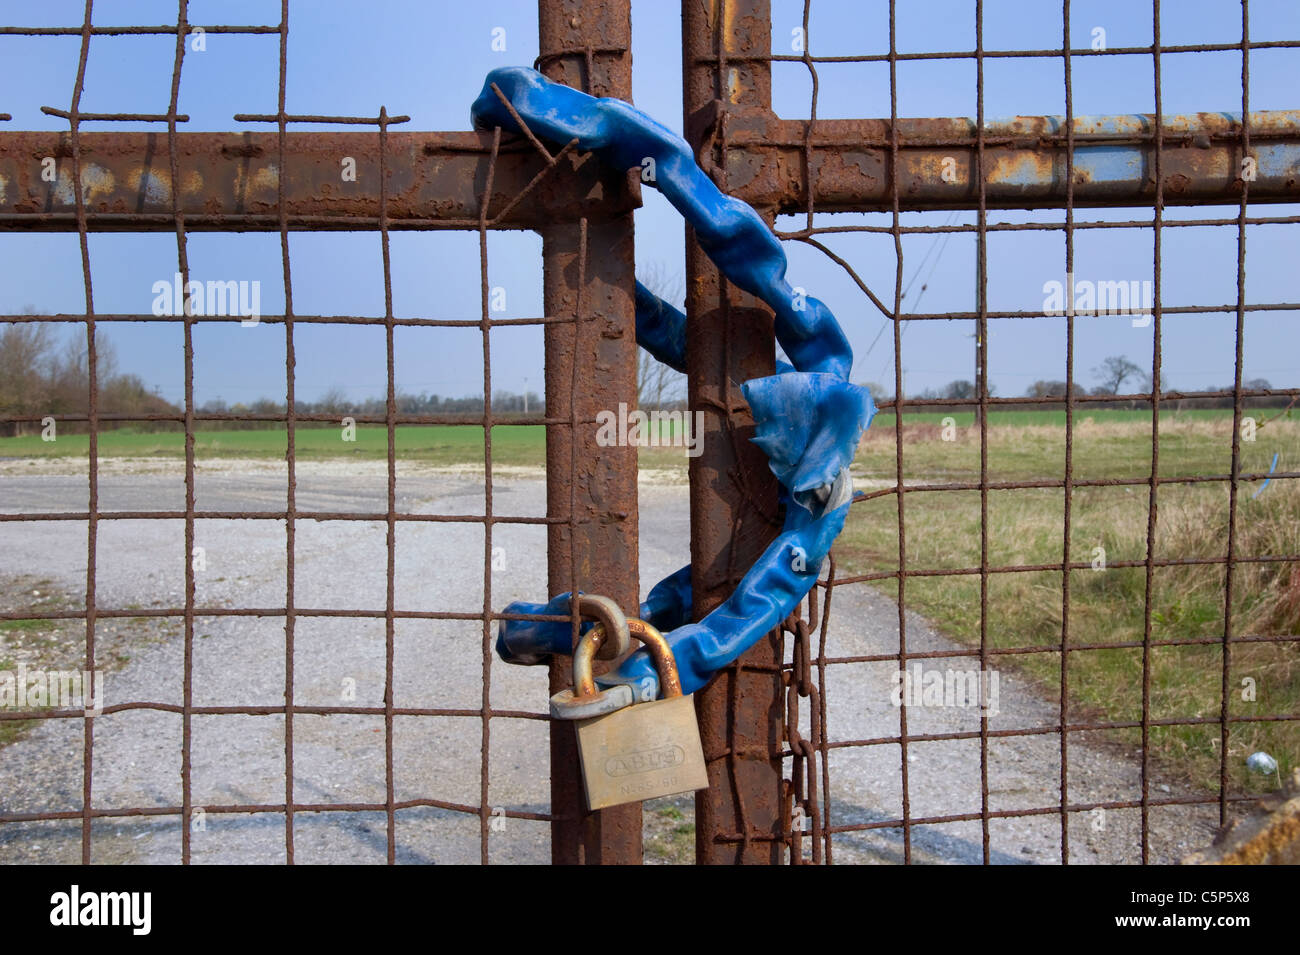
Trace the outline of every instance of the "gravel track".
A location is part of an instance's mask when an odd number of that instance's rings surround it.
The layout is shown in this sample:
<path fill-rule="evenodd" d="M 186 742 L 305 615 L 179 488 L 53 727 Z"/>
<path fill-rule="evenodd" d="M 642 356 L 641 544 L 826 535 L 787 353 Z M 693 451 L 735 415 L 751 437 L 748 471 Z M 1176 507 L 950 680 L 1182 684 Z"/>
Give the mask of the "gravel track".
<path fill-rule="evenodd" d="M 193 805 L 284 803 L 284 716 L 195 715 L 192 719 Z M 181 715 L 132 709 L 94 720 L 94 803 L 98 808 L 180 805 Z M 196 705 L 280 705 L 286 688 L 283 617 L 198 617 L 193 646 L 193 700 Z M 298 716 L 293 721 L 295 799 L 312 804 L 384 802 L 386 783 L 383 718 L 369 715 Z M 295 628 L 293 692 L 298 704 L 383 706 L 386 635 L 382 619 L 298 617 Z M 297 521 L 295 603 L 298 608 L 384 608 L 387 555 L 383 523 Z M 480 524 L 443 522 L 397 525 L 394 596 L 396 609 L 482 612 L 485 542 Z M 478 708 L 483 698 L 483 627 L 477 621 L 397 620 L 394 643 L 396 706 Z M 276 608 L 285 606 L 285 531 L 283 521 L 197 520 L 195 543 L 205 549 L 195 597 L 199 606 Z M 101 520 L 97 548 L 97 604 L 102 608 L 180 606 L 184 587 L 183 520 Z M 396 717 L 393 738 L 394 796 L 479 805 L 482 721 L 476 717 Z M 83 720 L 48 720 L 0 752 L 0 812 L 80 811 Z M 887 744 L 831 750 L 831 824 L 867 825 L 903 815 L 899 747 Z M 76 521 L 0 523 L 0 581 L 35 575 L 52 581 L 72 600 L 84 601 L 86 526 Z M 912 743 L 908 755 L 909 818 L 981 812 L 980 740 Z M 540 813 L 548 809 L 548 748 L 544 721 L 495 718 L 491 723 L 488 804 Z M 1050 807 L 1059 804 L 1059 738 L 1046 733 L 988 741 L 987 776 L 991 811 Z M 891 701 L 893 663 L 831 666 L 827 680 L 828 730 L 833 741 L 897 735 L 900 711 Z M 128 663 L 107 675 L 107 702 L 183 703 L 183 637 L 144 622 Z M 294 828 L 296 862 L 381 863 L 387 855 L 384 812 L 297 813 Z M 640 486 L 642 592 L 688 559 L 689 520 L 686 488 L 661 473 Z M 383 512 L 387 491 L 384 462 L 299 462 L 296 504 L 300 510 Z M 479 861 L 478 817 L 436 807 L 397 812 L 397 861 L 414 863 L 466 863 Z M 284 862 L 284 815 L 208 813 L 192 840 L 193 862 Z M 84 462 L 0 462 L 0 509 L 6 513 L 86 509 Z M 836 656 L 897 652 L 897 605 L 865 586 L 834 591 L 827 653 Z M 203 510 L 273 510 L 285 508 L 284 464 L 228 461 L 202 465 L 196 474 L 197 507 Z M 91 847 L 95 862 L 177 863 L 181 853 L 180 821 L 174 815 L 95 819 Z M 184 508 L 184 476 L 176 461 L 104 462 L 98 496 L 101 511 Z M 492 536 L 499 566 L 492 574 L 492 606 L 545 596 L 545 527 L 498 525 Z M 1069 752 L 1071 802 L 1138 799 L 1140 779 L 1136 756 L 1073 734 Z M 396 508 L 414 513 L 483 515 L 482 472 L 400 466 Z M 1139 861 L 1138 810 L 1071 816 L 1071 862 L 1113 863 Z M 80 860 L 80 818 L 0 825 L 0 862 L 74 862 Z M 1060 817 L 1043 815 L 989 821 L 990 860 L 996 863 L 1048 863 L 1060 861 Z M 1151 809 L 1151 860 L 1169 863 L 1209 842 L 1218 817 L 1212 807 L 1164 807 Z M 976 863 L 983 858 L 983 831 L 976 820 L 912 827 L 910 852 L 917 863 Z M 1010 672 L 1002 672 L 990 730 L 1050 726 L 1057 705 Z M 493 660 L 488 695 L 493 708 L 546 712 L 545 669 L 509 667 Z M 489 834 L 490 862 L 549 862 L 547 824 L 511 818 Z M 835 835 L 837 862 L 891 863 L 903 860 L 902 829 L 880 828 Z M 535 471 L 499 472 L 494 485 L 494 513 L 536 517 L 544 514 L 544 482 Z M 908 706 L 910 734 L 979 731 L 977 708 Z M 940 651 L 957 647 L 920 618 L 908 615 L 908 648 Z M 969 658 L 927 660 L 929 667 L 968 668 Z M 1196 795 L 1158 782 L 1152 795 Z"/>

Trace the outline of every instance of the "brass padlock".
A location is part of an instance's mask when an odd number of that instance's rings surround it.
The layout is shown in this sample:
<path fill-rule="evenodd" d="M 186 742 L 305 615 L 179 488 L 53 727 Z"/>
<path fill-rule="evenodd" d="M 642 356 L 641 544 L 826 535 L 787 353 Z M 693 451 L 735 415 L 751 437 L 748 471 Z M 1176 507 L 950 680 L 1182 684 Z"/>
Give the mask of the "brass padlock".
<path fill-rule="evenodd" d="M 573 657 L 574 689 L 561 691 L 551 698 L 551 714 L 558 719 L 576 719 L 576 734 L 589 808 L 593 810 L 706 788 L 709 784 L 692 696 L 682 696 L 676 664 L 670 646 L 659 630 L 639 619 L 628 619 L 628 632 L 646 645 L 658 671 L 662 699 L 643 701 L 639 698 L 649 695 L 649 686 L 640 694 L 624 683 L 598 692 L 592 673 L 593 659 L 606 637 L 604 624 L 597 624 L 582 637 Z"/>

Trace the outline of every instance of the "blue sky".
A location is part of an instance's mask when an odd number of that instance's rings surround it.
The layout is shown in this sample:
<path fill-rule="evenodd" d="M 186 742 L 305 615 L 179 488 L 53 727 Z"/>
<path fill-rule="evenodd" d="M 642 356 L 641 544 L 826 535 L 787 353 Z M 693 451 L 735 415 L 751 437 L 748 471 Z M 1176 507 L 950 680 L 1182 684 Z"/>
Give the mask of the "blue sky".
<path fill-rule="evenodd" d="M 493 67 L 531 63 L 537 52 L 535 0 L 482 0 L 478 3 L 293 1 L 290 16 L 288 109 L 296 113 L 375 115 L 380 104 L 413 118 L 404 130 L 463 130 L 484 75 Z M 203 52 L 187 52 L 179 100 L 190 130 L 236 130 L 233 113 L 275 111 L 278 37 L 209 35 Z M 380 240 L 376 233 L 291 233 L 295 310 L 300 313 L 383 315 Z M 394 312 L 400 316 L 478 318 L 478 240 L 473 233 L 393 233 Z M 233 402 L 284 395 L 284 334 L 279 326 L 221 325 L 195 328 L 195 399 Z M 0 235 L 0 311 L 82 312 L 81 264 L 75 235 Z M 94 37 L 82 110 L 165 112 L 175 43 L 173 37 Z M 80 38 L 0 38 L 0 109 L 14 114 L 8 129 L 66 129 L 66 122 L 39 113 L 41 105 L 68 107 Z M 810 247 L 787 242 L 791 281 L 827 302 L 845 327 L 856 353 L 854 380 L 892 383 L 893 339 L 884 318 L 838 266 Z M 386 386 L 382 328 L 297 327 L 298 396 L 310 400 L 335 387 L 356 399 L 382 395 Z M 97 312 L 149 312 L 153 283 L 176 271 L 175 234 L 90 235 Z M 1163 234 L 1164 305 L 1235 303 L 1236 229 L 1172 228 Z M 681 130 L 680 22 L 676 3 L 633 0 L 635 103 L 675 130 Z M 904 311 L 965 311 L 974 308 L 975 236 L 958 233 L 945 242 L 931 235 L 904 236 Z M 457 396 L 482 392 L 478 330 L 404 328 L 397 331 L 397 387 Z M 1063 276 L 1064 238 L 1061 232 L 1014 232 L 989 235 L 989 309 L 1040 309 L 1043 283 Z M 1064 319 L 990 322 L 989 379 L 999 395 L 1019 395 L 1036 378 L 1064 378 Z M 1167 317 L 1163 337 L 1165 378 L 1169 387 L 1196 388 L 1232 381 L 1233 314 Z M 278 234 L 191 234 L 188 247 L 193 278 L 259 280 L 264 314 L 283 310 Z M 1074 109 L 1079 115 L 1151 112 L 1155 106 L 1149 55 L 1074 58 Z M 1240 53 L 1165 54 L 1162 92 L 1164 112 L 1240 110 Z M 988 117 L 1064 113 L 1063 67 L 1059 58 L 985 60 L 985 112 Z M 904 62 L 898 66 L 900 116 L 972 116 L 976 112 L 975 63 L 971 60 Z M 909 325 L 902 351 L 909 393 L 972 375 L 973 345 L 970 322 L 922 322 Z M 818 56 L 888 52 L 887 3 L 882 0 L 814 0 L 808 46 Z M 108 327 L 122 370 L 138 374 L 172 401 L 184 395 L 180 328 L 142 323 Z M 974 0 L 903 0 L 898 5 L 897 46 L 903 51 L 974 49 Z M 1267 225 L 1247 228 L 1247 302 L 1298 301 L 1295 226 Z M 506 317 L 542 314 L 540 238 L 522 232 L 492 234 L 489 246 L 490 283 L 507 289 Z M 1152 231 L 1147 229 L 1076 232 L 1077 277 L 1139 280 L 1152 278 Z M 885 64 L 822 64 L 818 113 L 822 118 L 889 116 L 888 68 Z M 1255 312 L 1246 319 L 1245 376 L 1296 386 L 1300 338 L 1293 312 Z M 986 0 L 984 49 L 1048 48 L 1061 43 L 1060 4 Z M 1076 377 L 1092 385 L 1091 368 L 1113 353 L 1150 366 L 1153 328 L 1135 329 L 1127 317 L 1077 319 Z M 1160 37 L 1165 45 L 1238 41 L 1241 20 L 1238 0 L 1166 2 Z M 1099 25 L 1110 47 L 1147 45 L 1153 36 L 1149 4 L 1073 0 L 1073 45 L 1086 46 Z M 681 219 L 656 192 L 648 189 L 637 217 L 637 262 L 679 280 L 684 270 Z M 501 327 L 492 336 L 494 387 L 542 390 L 541 330 Z M 1251 109 L 1297 109 L 1300 49 L 1251 52 Z M 891 236 L 853 233 L 826 239 L 884 301 L 892 301 L 895 263 Z M 192 0 L 190 23 L 275 24 L 279 0 Z M 1290 0 L 1251 0 L 1252 40 L 1300 38 L 1300 5 Z M 175 0 L 99 0 L 96 24 L 175 22 Z M 810 87 L 806 68 L 795 63 L 774 65 L 774 109 L 785 118 L 807 117 Z M 40 5 L 6 4 L 6 24 L 79 26 L 81 0 L 46 0 Z M 773 0 L 773 51 L 789 52 L 791 31 L 802 20 L 802 2 Z M 907 213 L 904 225 L 974 222 L 974 213 Z M 1167 209 L 1167 219 L 1236 215 L 1236 206 Z M 1147 219 L 1151 210 L 1084 210 L 1078 220 Z M 990 212 L 990 222 L 1057 220 L 1061 212 Z M 890 224 L 885 215 L 821 216 L 817 224 Z M 1256 205 L 1254 215 L 1295 215 L 1296 205 Z M 506 28 L 506 52 L 491 50 L 493 27 Z"/>

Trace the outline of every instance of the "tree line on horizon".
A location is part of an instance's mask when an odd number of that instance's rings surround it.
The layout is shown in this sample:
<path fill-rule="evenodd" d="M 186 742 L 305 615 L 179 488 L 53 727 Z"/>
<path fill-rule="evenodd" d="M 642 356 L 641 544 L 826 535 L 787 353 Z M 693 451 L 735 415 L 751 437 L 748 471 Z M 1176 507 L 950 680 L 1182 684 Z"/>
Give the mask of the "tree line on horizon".
<path fill-rule="evenodd" d="M 0 421 L 0 436 L 40 433 L 44 416 L 54 416 L 63 433 L 85 432 L 86 422 L 67 419 L 89 414 L 88 350 L 83 337 L 61 338 L 48 323 L 22 322 L 0 326 L 0 416 L 29 418 L 25 421 Z M 184 423 L 177 420 L 147 420 L 147 416 L 182 416 L 185 409 L 152 390 L 138 375 L 118 371 L 114 347 L 106 337 L 97 342 L 98 414 L 115 418 L 101 421 L 101 430 L 121 428 L 150 431 L 181 431 Z M 270 429 L 280 427 L 287 410 L 286 402 L 265 397 L 249 402 L 228 403 L 219 398 L 204 402 L 194 409 L 201 414 L 235 416 L 228 420 L 204 420 L 204 430 Z M 314 401 L 295 400 L 295 414 L 330 416 L 328 421 L 298 423 L 300 427 L 330 427 L 346 416 L 385 416 L 388 406 L 385 398 L 350 399 L 336 386 Z M 1074 382 L 1074 395 L 1102 397 L 1150 391 L 1150 374 L 1123 356 L 1110 356 L 1091 372 L 1100 382 L 1090 389 Z M 401 392 L 396 395 L 396 412 L 401 415 L 437 415 L 481 419 L 485 409 L 483 395 L 456 397 Z M 685 407 L 681 376 L 666 374 L 647 356 L 641 356 L 637 386 L 640 407 L 646 408 Z M 937 388 L 928 388 L 907 397 L 955 404 L 927 406 L 926 411 L 969 411 L 978 394 L 974 382 L 960 378 Z M 544 418 L 545 400 L 535 392 L 519 393 L 502 389 L 492 393 L 493 415 Z M 1024 410 L 1059 409 L 1067 389 L 1064 380 L 1038 379 L 1026 389 L 1025 397 L 1046 399 L 1015 406 Z M 1189 389 L 1224 392 L 1213 397 L 1166 400 L 1177 409 L 1232 409 L 1232 384 L 1215 388 Z M 1150 408 L 1150 400 L 1119 398 L 1086 403 L 1088 408 Z M 1251 407 L 1283 407 L 1293 402 L 1284 395 L 1249 399 Z M 879 407 L 893 401 L 891 394 L 879 383 L 864 382 Z M 1242 381 L 1246 390 L 1271 390 L 1269 381 L 1259 378 Z M 270 420 L 237 420 L 240 415 L 263 416 Z"/>
<path fill-rule="evenodd" d="M 1090 371 L 1100 382 L 1089 389 L 1074 381 L 1072 391 L 1075 397 L 1104 397 L 1148 393 L 1151 389 L 1151 373 L 1132 362 L 1125 356 L 1110 356 Z M 969 411 L 979 396 L 974 382 L 966 379 L 956 379 L 940 387 L 930 388 L 905 396 L 906 400 L 953 401 L 951 406 L 940 405 L 926 406 L 926 412 Z M 1015 405 L 1018 410 L 1050 410 L 1064 407 L 1063 399 L 1067 393 L 1067 384 L 1064 380 L 1038 379 L 1026 388 L 1023 397 L 1046 399 L 1041 403 L 1027 402 Z M 1234 407 L 1233 384 L 1182 389 L 1186 391 L 1212 391 L 1222 393 L 1211 397 L 1165 399 L 1165 405 L 1172 403 L 1175 409 L 1230 409 Z M 1135 409 L 1150 408 L 1151 400 L 1118 397 L 1113 401 L 1089 401 L 1086 406 L 1091 409 Z M 1280 395 L 1248 398 L 1251 407 L 1286 407 L 1294 400 Z M 864 382 L 878 406 L 894 402 L 894 396 L 879 383 Z M 1242 381 L 1242 388 L 1249 391 L 1272 390 L 1273 386 L 1267 379 L 1255 378 Z M 1162 380 L 1161 393 L 1174 390 L 1167 380 Z M 989 394 L 994 397 L 997 388 L 990 386 Z"/>
<path fill-rule="evenodd" d="M 41 418 L 51 416 L 58 420 L 61 432 L 85 432 L 85 421 L 68 421 L 66 416 L 86 416 L 90 410 L 89 351 L 83 338 L 73 337 L 61 343 L 48 323 L 7 323 L 0 330 L 0 415 L 7 417 L 30 417 L 36 420 L 22 421 L 0 420 L 0 437 L 41 432 Z M 177 413 L 175 406 L 150 389 L 138 375 L 118 372 L 115 352 L 110 342 L 102 337 L 96 342 L 97 411 L 101 414 L 155 415 Z M 113 427 L 115 423 L 103 422 L 100 427 Z"/>

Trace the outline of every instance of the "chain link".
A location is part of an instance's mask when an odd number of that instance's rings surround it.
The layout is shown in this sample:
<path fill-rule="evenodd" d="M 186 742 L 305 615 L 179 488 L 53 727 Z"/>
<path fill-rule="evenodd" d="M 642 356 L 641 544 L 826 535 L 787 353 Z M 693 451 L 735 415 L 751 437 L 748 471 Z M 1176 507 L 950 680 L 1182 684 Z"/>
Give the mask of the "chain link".
<path fill-rule="evenodd" d="M 826 587 L 828 600 L 834 572 L 832 560 L 830 580 L 814 586 L 807 597 L 806 618 L 803 604 L 781 624 L 783 660 L 786 634 L 793 638 L 790 666 L 782 668 L 782 680 L 786 690 L 785 738 L 791 758 L 791 775 L 782 782 L 783 810 L 783 838 L 789 849 L 789 860 L 792 865 L 829 863 L 829 847 L 823 802 L 819 792 L 817 752 L 821 750 L 823 771 L 826 757 L 821 685 L 814 679 L 812 634 L 821 630 L 823 643 L 825 628 L 819 626 L 818 587 Z M 800 729 L 800 698 L 808 699 L 809 715 L 809 735 L 805 738 Z M 812 840 L 810 855 L 805 857 L 803 842 L 806 833 Z M 816 659 L 820 665 L 823 648 L 819 647 Z"/>

